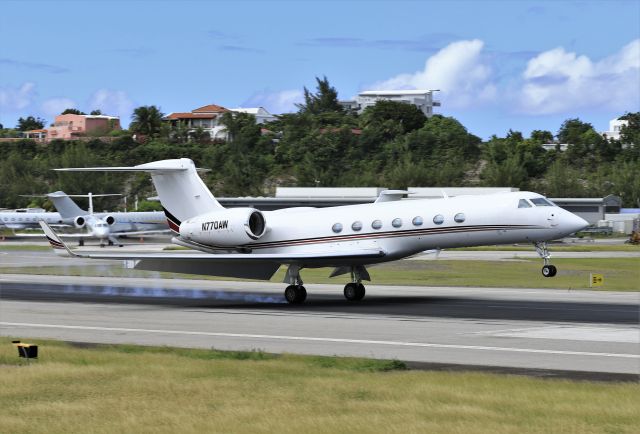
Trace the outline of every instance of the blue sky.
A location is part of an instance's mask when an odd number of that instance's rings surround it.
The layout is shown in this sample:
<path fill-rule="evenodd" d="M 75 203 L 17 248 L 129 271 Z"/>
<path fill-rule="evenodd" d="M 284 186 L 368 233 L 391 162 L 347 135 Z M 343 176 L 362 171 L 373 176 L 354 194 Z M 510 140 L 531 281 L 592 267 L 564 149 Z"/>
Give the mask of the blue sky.
<path fill-rule="evenodd" d="M 119 115 L 127 125 L 134 106 L 156 104 L 165 112 L 187 111 L 212 102 L 229 108 L 263 106 L 274 113 L 294 110 L 294 103 L 300 100 L 303 86 L 314 88 L 315 76 L 326 75 L 344 100 L 363 90 L 398 88 L 439 88 L 442 105 L 436 112 L 459 119 L 471 132 L 487 139 L 492 133 L 503 137 L 510 128 L 529 134 L 532 129 L 546 129 L 555 133 L 564 119 L 578 117 L 593 124 L 599 130 L 607 130 L 609 120 L 628 111 L 640 111 L 640 1 L 472 1 L 280 1 L 153 1 L 3 1 L 0 17 L 0 123 L 12 128 L 20 116 L 37 115 L 52 122 L 54 115 L 70 105 L 86 111 L 98 108 L 109 114 Z"/>

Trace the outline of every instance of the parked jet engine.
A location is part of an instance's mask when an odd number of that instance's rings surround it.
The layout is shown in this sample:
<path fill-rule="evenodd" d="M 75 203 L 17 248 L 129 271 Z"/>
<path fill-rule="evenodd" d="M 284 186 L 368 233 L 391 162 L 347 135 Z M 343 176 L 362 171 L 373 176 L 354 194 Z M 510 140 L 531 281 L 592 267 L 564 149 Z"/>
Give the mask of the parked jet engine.
<path fill-rule="evenodd" d="M 86 222 L 85 218 L 81 216 L 78 216 L 74 218 L 73 222 L 75 227 L 79 229 L 84 227 L 86 223 Z"/>

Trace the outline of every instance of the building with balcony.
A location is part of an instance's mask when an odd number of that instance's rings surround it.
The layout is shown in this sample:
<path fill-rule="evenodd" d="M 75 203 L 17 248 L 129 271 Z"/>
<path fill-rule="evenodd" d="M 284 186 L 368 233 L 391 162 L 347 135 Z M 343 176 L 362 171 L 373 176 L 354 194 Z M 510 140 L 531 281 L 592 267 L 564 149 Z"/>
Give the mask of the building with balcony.
<path fill-rule="evenodd" d="M 221 117 L 225 112 L 245 113 L 253 115 L 256 119 L 257 124 L 275 120 L 275 117 L 262 107 L 254 108 L 240 108 L 230 109 L 214 104 L 210 104 L 205 106 L 195 109 L 190 112 L 173 112 L 165 116 L 163 120 L 169 123 L 172 127 L 176 127 L 180 124 L 187 128 L 191 132 L 201 128 L 210 135 L 211 139 L 216 139 L 227 140 L 227 134 L 225 126 L 221 124 Z"/>
<path fill-rule="evenodd" d="M 46 138 L 47 134 L 47 130 L 45 129 L 37 129 L 33 130 L 24 131 L 21 136 L 24 138 L 33 139 L 37 141 L 44 141 Z"/>
<path fill-rule="evenodd" d="M 365 91 L 360 93 L 352 100 L 344 100 L 339 102 L 345 109 L 354 111 L 359 114 L 363 112 L 367 107 L 375 105 L 376 101 L 384 100 L 400 102 L 414 105 L 420 109 L 428 118 L 433 115 L 433 108 L 441 105 L 440 101 L 433 100 L 433 93 L 437 90 L 377 90 L 375 91 Z"/>
<path fill-rule="evenodd" d="M 46 141 L 50 141 L 54 139 L 72 140 L 91 133 L 105 135 L 112 131 L 121 129 L 119 117 L 100 115 L 89 115 L 66 114 L 56 116 L 53 125 L 46 130 Z"/>

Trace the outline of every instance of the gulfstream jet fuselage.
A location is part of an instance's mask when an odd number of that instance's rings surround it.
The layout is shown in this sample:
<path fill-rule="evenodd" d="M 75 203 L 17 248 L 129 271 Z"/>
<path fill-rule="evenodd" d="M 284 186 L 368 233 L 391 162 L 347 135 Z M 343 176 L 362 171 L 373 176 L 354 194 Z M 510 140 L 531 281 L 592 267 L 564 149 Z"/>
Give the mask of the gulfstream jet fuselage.
<path fill-rule="evenodd" d="M 364 297 L 365 291 L 362 280 L 370 280 L 366 265 L 401 259 L 427 250 L 471 246 L 531 242 L 544 260 L 543 274 L 548 277 L 555 275 L 556 269 L 550 262 L 545 242 L 571 234 L 587 226 L 587 222 L 535 193 L 521 192 L 422 200 L 399 199 L 400 195 L 381 197 L 376 203 L 322 208 L 291 208 L 274 211 L 262 211 L 252 208 L 225 209 L 216 200 L 200 178 L 192 161 L 187 159 L 154 162 L 133 167 L 65 169 L 60 170 L 107 171 L 142 171 L 150 173 L 174 236 L 173 242 L 200 252 L 132 254 L 123 253 L 82 255 L 90 258 L 135 260 L 135 268 L 222 276 L 269 279 L 281 265 L 287 265 L 285 298 L 292 303 L 303 302 L 307 295 L 300 274 L 301 268 L 334 267 L 333 276 L 350 273 L 353 281 L 345 286 L 344 293 L 347 300 L 358 300 Z M 47 235 L 58 251 L 76 256 L 82 256 L 69 250 L 49 228 Z"/>

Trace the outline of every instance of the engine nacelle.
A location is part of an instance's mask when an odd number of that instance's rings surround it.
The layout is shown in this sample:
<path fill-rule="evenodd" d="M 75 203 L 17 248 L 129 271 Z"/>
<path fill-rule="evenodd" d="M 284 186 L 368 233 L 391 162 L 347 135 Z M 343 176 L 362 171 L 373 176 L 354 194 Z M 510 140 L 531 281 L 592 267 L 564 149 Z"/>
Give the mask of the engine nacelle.
<path fill-rule="evenodd" d="M 79 229 L 84 227 L 86 223 L 86 221 L 84 217 L 80 216 L 77 216 L 73 221 L 75 227 Z"/>
<path fill-rule="evenodd" d="M 194 217 L 181 223 L 179 230 L 181 238 L 203 244 L 213 246 L 232 247 L 241 246 L 258 239 L 266 233 L 266 223 L 263 215 L 260 211 L 253 208 L 234 208 L 209 213 Z"/>
<path fill-rule="evenodd" d="M 116 223 L 116 219 L 112 215 L 108 215 L 103 218 L 103 219 L 107 224 L 111 226 L 112 225 L 115 223 Z"/>

